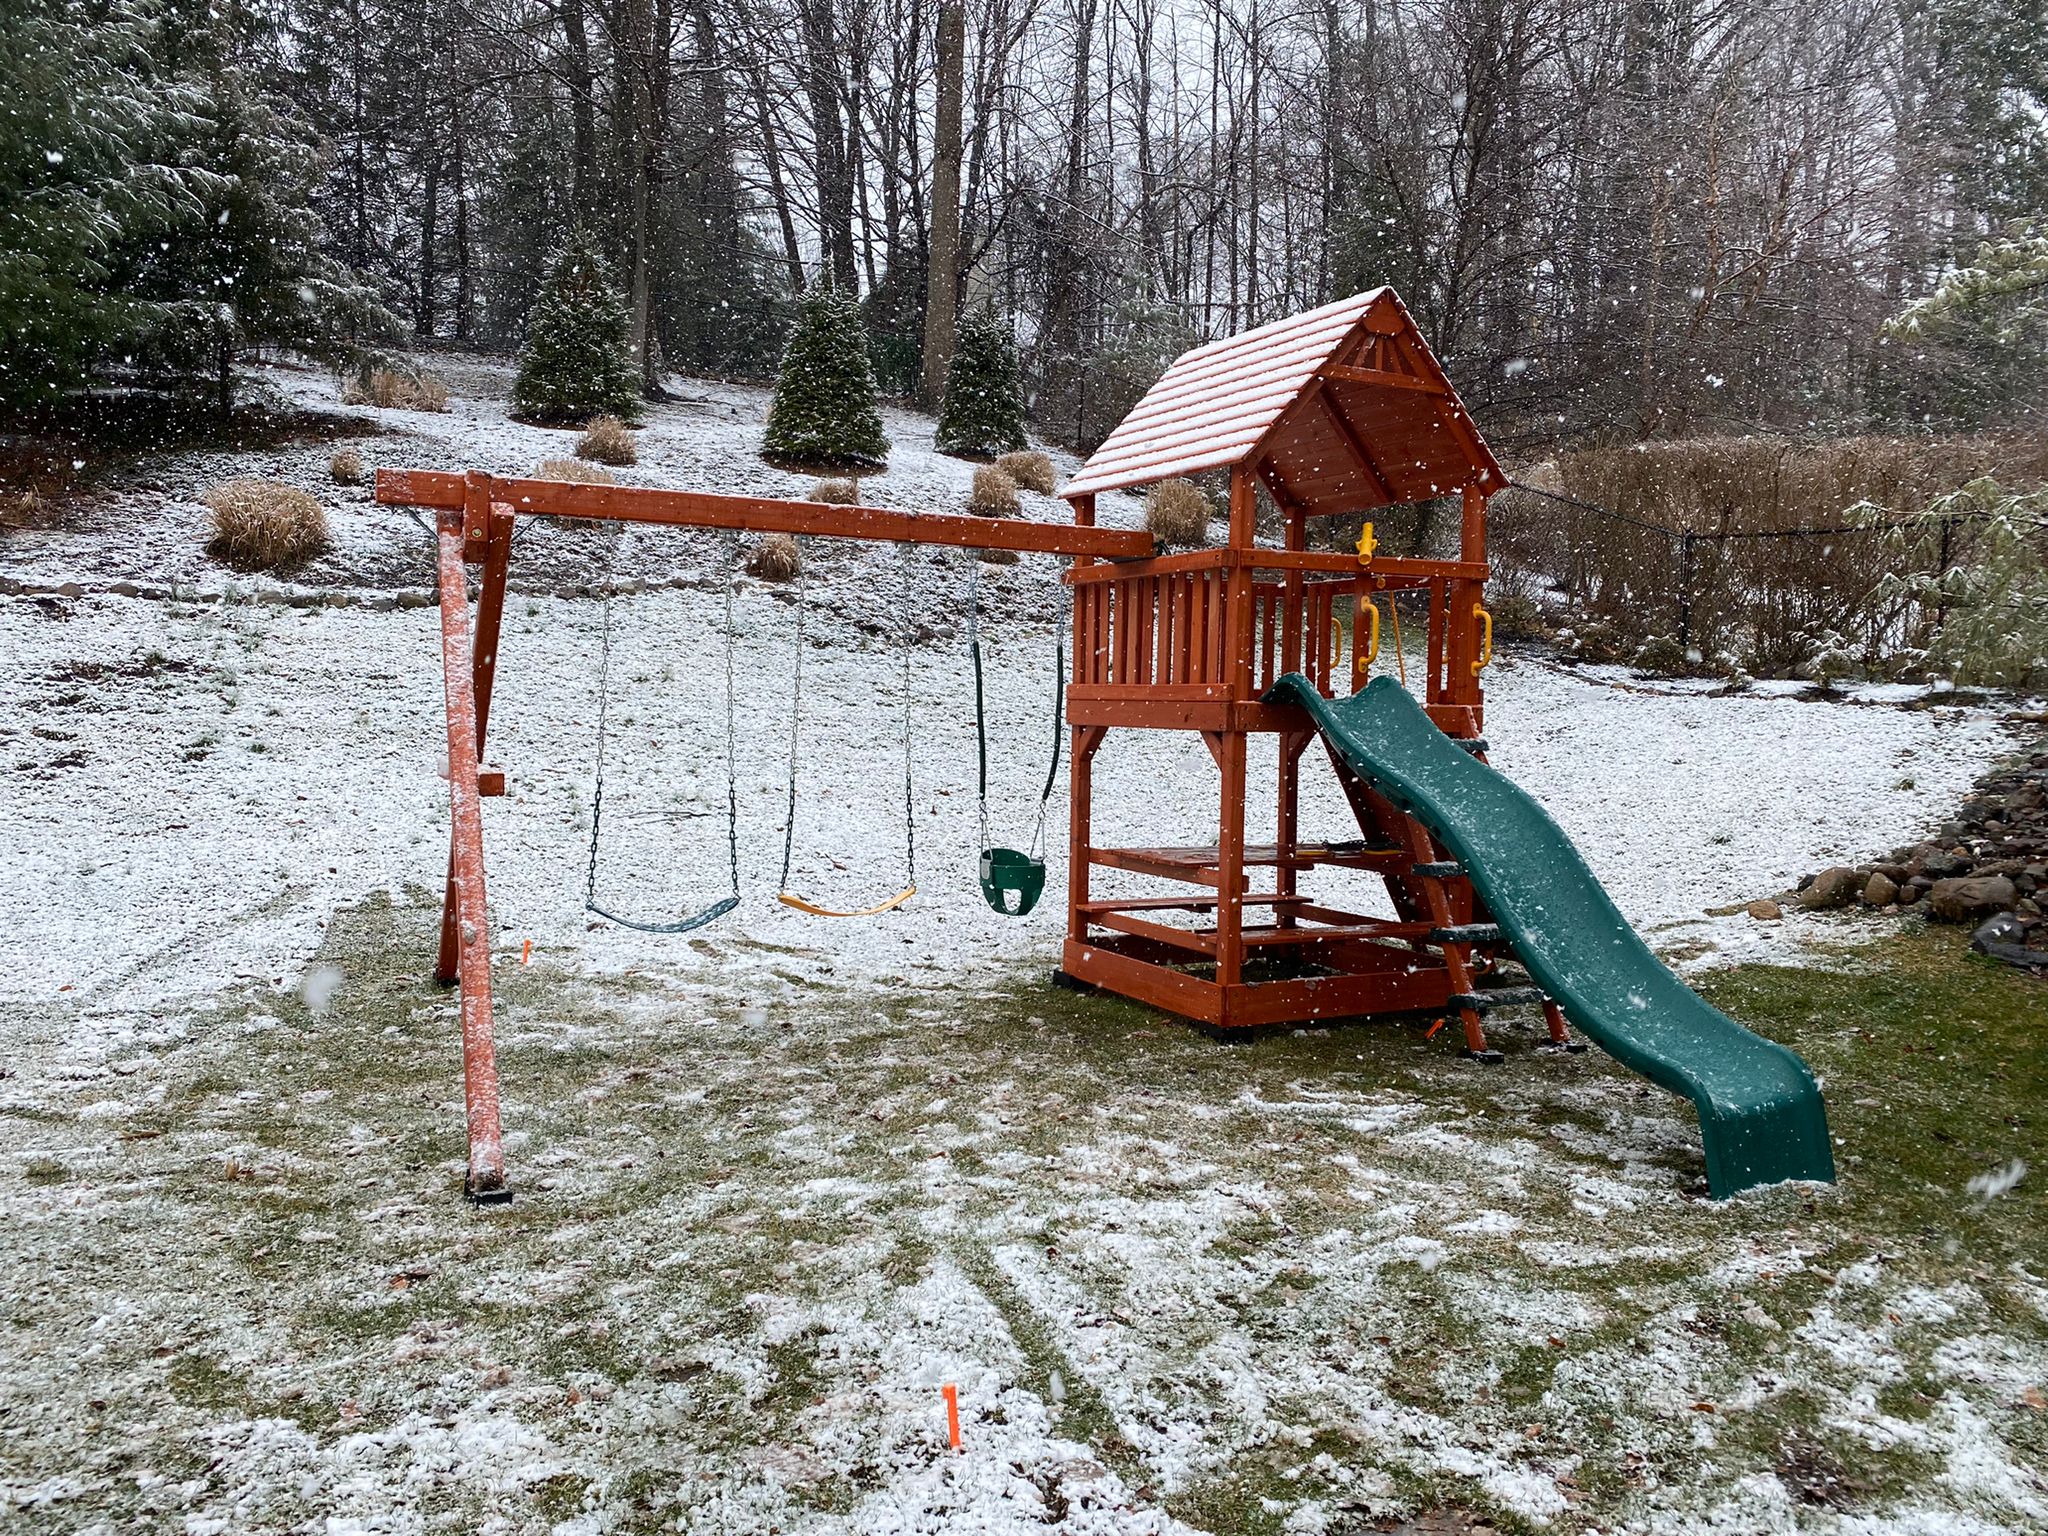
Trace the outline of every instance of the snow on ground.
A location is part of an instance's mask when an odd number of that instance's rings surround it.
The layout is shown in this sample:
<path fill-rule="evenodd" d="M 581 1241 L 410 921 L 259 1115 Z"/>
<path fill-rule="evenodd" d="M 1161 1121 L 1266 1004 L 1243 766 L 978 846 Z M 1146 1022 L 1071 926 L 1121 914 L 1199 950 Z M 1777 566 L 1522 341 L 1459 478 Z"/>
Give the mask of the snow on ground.
<path fill-rule="evenodd" d="M 1023 922 L 990 914 L 975 887 L 971 687 L 956 633 L 966 557 L 919 552 L 912 687 L 918 898 L 873 921 L 821 922 L 778 905 L 794 639 L 792 593 L 743 582 L 735 608 L 742 908 L 684 939 L 594 923 L 582 910 L 602 605 L 558 593 L 592 581 L 607 535 L 541 530 L 520 550 L 543 575 L 508 611 L 489 747 L 513 793 L 485 806 L 515 1206 L 476 1214 L 448 1198 L 461 1148 L 449 999 L 423 982 L 447 837 L 433 614 L 261 603 L 197 556 L 195 487 L 232 471 L 323 479 L 328 445 L 153 461 L 74 524 L 0 549 L 9 574 L 41 582 L 176 581 L 218 599 L 0 599 L 0 742 L 15 791 L 0 803 L 0 1010 L 15 1045 L 0 1093 L 15 1145 L 0 1174 L 0 1252 L 17 1277 L 0 1379 L 0 1514 L 40 1530 L 1340 1531 L 1444 1501 L 1532 1527 L 1577 1527 L 1591 1497 L 1606 1529 L 1995 1531 L 2048 1521 L 2048 1492 L 1993 1424 L 2044 1366 L 2037 1340 L 1872 1259 L 1845 1266 L 1835 1195 L 1781 1188 L 1717 1209 L 1692 1201 L 1697 1134 L 1674 1102 L 1593 1058 L 1514 1060 L 1483 1078 L 1401 1030 L 1314 1032 L 1230 1050 L 1141 1012 L 1042 989 L 1062 924 L 1064 781 L 1049 808 L 1049 899 Z M 1493 761 L 1547 804 L 1636 923 L 1689 955 L 1790 954 L 1805 928 L 1704 915 L 1891 844 L 1937 819 L 2005 739 L 1988 713 L 1637 692 L 1508 655 L 1488 675 Z M 724 722 L 715 536 L 640 532 L 617 551 L 622 575 L 684 580 L 615 603 L 602 899 L 659 918 L 723 895 Z M 893 893 L 905 878 L 895 553 L 812 548 L 795 886 L 843 905 Z M 986 568 L 997 835 L 1025 840 L 1050 738 L 1052 563 Z M 1097 762 L 1098 834 L 1106 842 L 1211 841 L 1216 775 L 1198 741 L 1115 737 Z M 802 484 L 751 459 L 760 392 L 689 384 L 696 401 L 656 411 L 633 480 L 790 494 Z M 385 413 L 372 462 L 522 470 L 566 439 L 503 421 L 501 370 L 470 366 L 450 418 Z M 326 485 L 341 543 L 326 579 L 384 592 L 426 581 L 425 538 L 401 516 Z M 1807 1499 L 1752 1426 L 1806 1424 L 1907 1470 L 1844 1505 Z M 894 413 L 892 469 L 870 499 L 919 508 L 956 505 L 968 468 L 930 453 L 928 422 Z M 1344 836 L 1343 798 L 1312 775 L 1303 828 Z M 941 1385 L 963 1402 L 965 1453 L 944 1453 Z M 1271 804 L 1271 760 L 1256 765 L 1250 803 Z"/>

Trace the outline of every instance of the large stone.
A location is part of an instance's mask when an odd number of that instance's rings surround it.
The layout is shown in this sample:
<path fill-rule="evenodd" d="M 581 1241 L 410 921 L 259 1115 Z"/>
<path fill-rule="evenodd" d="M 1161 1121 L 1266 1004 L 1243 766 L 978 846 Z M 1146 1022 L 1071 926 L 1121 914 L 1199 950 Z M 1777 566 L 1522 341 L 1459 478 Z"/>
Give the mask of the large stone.
<path fill-rule="evenodd" d="M 1862 893 L 1863 903 L 1875 907 L 1886 906 L 1897 899 L 1898 887 L 1895 881 L 1879 870 L 1872 874 Z"/>
<path fill-rule="evenodd" d="M 1921 852 L 1913 861 L 1915 873 L 1923 874 L 1937 881 L 1960 875 L 1969 869 L 1969 861 L 1940 848 L 1930 848 Z"/>
<path fill-rule="evenodd" d="M 1839 866 L 1822 871 L 1800 893 L 1800 901 L 1806 908 L 1818 910 L 1843 906 L 1853 900 L 1866 882 L 1855 868 Z"/>
<path fill-rule="evenodd" d="M 1783 915 L 1781 907 L 1776 901 L 1766 898 L 1759 898 L 1748 903 L 1744 909 L 1751 918 L 1760 921 L 1776 921 L 1781 919 Z"/>
<path fill-rule="evenodd" d="M 1987 877 L 1969 877 L 1938 880 L 1927 894 L 1928 907 L 1940 919 L 1961 922 L 1995 912 L 2008 911 L 2017 903 L 2018 893 L 2012 881 L 2004 875 Z"/>

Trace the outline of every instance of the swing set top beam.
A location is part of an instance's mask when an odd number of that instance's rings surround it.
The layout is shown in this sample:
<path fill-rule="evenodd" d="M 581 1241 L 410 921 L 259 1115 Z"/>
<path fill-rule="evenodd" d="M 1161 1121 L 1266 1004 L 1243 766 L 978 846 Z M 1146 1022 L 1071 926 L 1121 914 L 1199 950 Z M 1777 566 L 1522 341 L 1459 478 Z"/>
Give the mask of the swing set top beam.
<path fill-rule="evenodd" d="M 1142 559 L 1155 553 L 1150 533 L 1071 524 L 999 519 L 696 492 L 588 484 L 539 479 L 490 477 L 487 504 L 501 504 L 520 514 L 812 535 L 973 548 L 995 548 L 1087 558 Z M 379 468 L 374 498 L 380 503 L 460 512 L 467 504 L 467 477 L 457 473 Z"/>

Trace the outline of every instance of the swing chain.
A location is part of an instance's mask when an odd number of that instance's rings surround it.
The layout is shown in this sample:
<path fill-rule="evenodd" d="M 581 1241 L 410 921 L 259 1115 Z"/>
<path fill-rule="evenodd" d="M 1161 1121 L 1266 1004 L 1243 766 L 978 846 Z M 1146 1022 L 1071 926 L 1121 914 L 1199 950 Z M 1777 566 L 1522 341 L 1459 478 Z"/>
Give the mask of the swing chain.
<path fill-rule="evenodd" d="M 730 894 L 723 900 L 673 923 L 649 923 L 614 912 L 598 904 L 596 889 L 600 849 L 605 755 L 608 730 L 609 678 L 618 548 L 624 537 L 624 527 L 616 525 L 608 550 L 601 636 L 597 746 L 593 793 L 590 847 L 586 871 L 585 909 L 613 922 L 642 932 L 668 934 L 692 931 L 736 909 L 740 902 L 736 752 L 736 702 L 733 690 L 737 633 L 734 621 L 734 594 L 739 564 L 739 533 L 733 529 L 726 543 L 724 613 L 727 809 Z"/>
<path fill-rule="evenodd" d="M 912 700 L 914 634 L 912 590 L 912 546 L 907 542 L 899 544 L 901 579 L 899 621 L 903 659 L 902 684 L 902 721 L 903 774 L 906 838 L 907 885 L 913 889 L 917 884 L 916 866 L 915 803 L 913 776 L 913 733 Z"/>
<path fill-rule="evenodd" d="M 983 660 L 978 627 L 979 565 L 970 551 L 967 632 L 974 681 L 978 771 L 979 847 L 985 851 L 990 847 L 988 801 L 988 741 Z M 1063 702 L 1066 660 L 1065 641 L 1070 595 L 1062 581 L 1057 602 L 1055 640 L 1053 751 L 1039 801 L 1031 839 L 1026 851 L 1029 859 L 1042 861 L 1045 825 L 1060 763 L 1063 740 Z"/>
<path fill-rule="evenodd" d="M 585 909 L 595 906 L 599 855 L 607 734 L 613 607 L 616 585 L 615 573 L 618 547 L 624 536 L 623 525 L 612 525 L 612 537 L 607 546 L 605 594 L 602 606 L 600 670 L 598 690 L 599 716 L 597 730 L 590 843 L 586 874 Z"/>
<path fill-rule="evenodd" d="M 789 892 L 792 861 L 798 787 L 799 740 L 802 711 L 803 664 L 805 645 L 805 615 L 807 607 L 806 561 L 799 542 L 793 590 L 795 599 L 795 649 L 788 762 L 784 849 L 778 890 Z"/>
<path fill-rule="evenodd" d="M 1055 627 L 1055 666 L 1053 676 L 1053 748 L 1047 776 L 1041 794 L 1032 837 L 1027 852 L 1033 859 L 1043 859 L 1045 824 L 1060 765 L 1064 733 L 1063 709 L 1066 657 L 1065 645 L 1070 597 L 1065 584 L 1061 583 Z"/>
<path fill-rule="evenodd" d="M 899 543 L 901 578 L 898 623 L 903 659 L 902 679 L 903 703 L 901 731 L 906 849 L 906 896 L 916 888 L 915 798 L 913 776 L 913 727 L 912 694 L 914 663 L 911 544 Z M 796 605 L 796 654 L 793 672 L 790 740 L 784 845 L 780 886 L 784 901 L 789 901 L 798 790 L 802 704 L 803 653 L 805 648 L 806 566 L 800 551 L 794 582 Z M 827 916 L 849 916 L 853 913 L 821 913 Z"/>

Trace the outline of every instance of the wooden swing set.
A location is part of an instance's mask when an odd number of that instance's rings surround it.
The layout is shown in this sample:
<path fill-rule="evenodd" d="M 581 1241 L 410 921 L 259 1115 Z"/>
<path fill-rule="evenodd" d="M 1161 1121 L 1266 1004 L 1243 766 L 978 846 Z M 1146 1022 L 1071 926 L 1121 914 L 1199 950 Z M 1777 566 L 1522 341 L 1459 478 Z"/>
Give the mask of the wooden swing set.
<path fill-rule="evenodd" d="M 1325 696 L 1362 686 L 1378 654 L 1382 594 L 1424 593 L 1429 627 L 1420 698 L 1438 727 L 1483 753 L 1481 674 L 1491 655 L 1491 624 L 1483 605 L 1486 500 L 1507 482 L 1398 297 L 1383 288 L 1198 348 L 1178 360 L 1065 488 L 1072 524 L 911 513 L 880 508 L 415 470 L 379 470 L 376 500 L 435 512 L 452 829 L 436 979 L 459 985 L 471 1198 L 508 1199 L 494 1054 L 481 801 L 504 793 L 505 773 L 484 758 L 515 520 L 539 516 L 1055 554 L 1069 560 L 1071 674 L 1062 698 L 1070 800 L 1067 927 L 1057 981 L 1102 988 L 1221 1029 L 1418 1011 L 1462 1019 L 1467 1052 L 1490 1056 L 1471 996 L 1498 932 L 1476 918 L 1472 887 L 1419 823 L 1336 764 L 1363 837 L 1305 842 L 1298 833 L 1300 758 L 1316 732 L 1305 711 L 1261 697 L 1285 673 L 1304 673 Z M 1199 731 L 1219 770 L 1218 840 L 1208 845 L 1108 849 L 1092 840 L 1093 768 L 1111 729 Z M 1096 526 L 1096 496 L 1210 471 L 1229 476 L 1228 538 L 1221 547 L 1161 556 L 1147 533 Z M 1310 519 L 1457 495 L 1463 508 L 1457 559 L 1381 557 L 1368 524 L 1356 551 L 1309 549 Z M 1304 870 L 1361 870 L 1383 877 L 1398 915 L 1379 919 L 1322 904 L 1299 890 Z M 1252 737 L 1273 737 L 1278 757 L 1275 843 L 1245 843 L 1246 768 Z M 980 875 L 992 906 L 1029 910 L 1035 852 L 985 847 Z M 1095 870 L 1125 871 L 1169 884 L 1166 895 L 1096 898 Z M 1257 543 L 1257 488 L 1269 494 L 1285 526 L 1280 548 Z M 842 916 L 790 892 L 786 847 L 782 900 L 802 910 Z M 868 912 L 901 906 L 916 890 L 913 843 L 906 889 Z M 786 837 L 795 837 L 795 735 Z M 678 925 L 631 924 L 668 932 L 710 920 L 700 913 Z M 1553 1039 L 1563 1039 L 1563 1019 L 1546 1004 Z M 595 826 L 588 900 L 596 908 Z M 477 598 L 470 601 L 468 567 L 480 567 Z M 973 635 L 978 714 L 981 651 Z"/>

